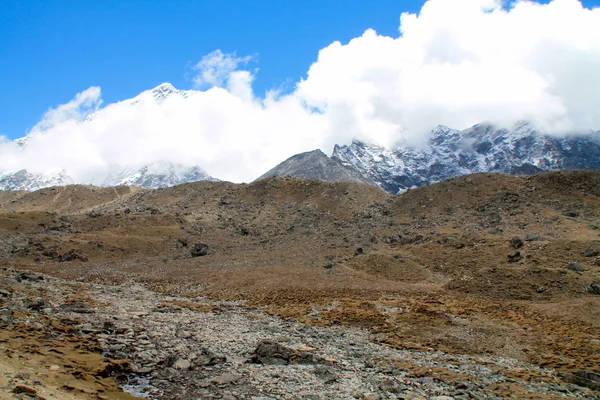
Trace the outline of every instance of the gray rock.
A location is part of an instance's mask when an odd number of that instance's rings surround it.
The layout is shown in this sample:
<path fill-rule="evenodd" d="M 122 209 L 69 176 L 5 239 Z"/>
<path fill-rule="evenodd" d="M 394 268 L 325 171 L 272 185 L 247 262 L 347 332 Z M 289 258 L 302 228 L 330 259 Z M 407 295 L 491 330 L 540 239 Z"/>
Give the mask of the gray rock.
<path fill-rule="evenodd" d="M 600 295 L 600 280 L 598 280 L 589 285 L 588 292 L 592 293 L 593 294 Z"/>
<path fill-rule="evenodd" d="M 189 338 L 193 335 L 189 332 L 184 330 L 181 330 L 177 332 L 176 336 L 179 338 Z"/>
<path fill-rule="evenodd" d="M 514 251 L 513 251 L 508 254 L 508 261 L 512 263 L 520 261 L 524 259 L 524 257 L 522 253 L 520 251 L 516 250 Z"/>
<path fill-rule="evenodd" d="M 582 272 L 584 271 L 583 267 L 582 267 L 577 263 L 572 263 L 568 265 L 567 268 L 568 269 L 575 272 Z"/>
<path fill-rule="evenodd" d="M 510 240 L 510 244 L 511 248 L 515 249 L 522 248 L 524 245 L 524 243 L 522 239 L 518 237 L 514 237 Z"/>
<path fill-rule="evenodd" d="M 17 277 L 21 280 L 32 281 L 34 282 L 44 280 L 44 278 L 41 274 L 31 273 L 24 273 L 26 272 L 22 273 Z"/>
<path fill-rule="evenodd" d="M 191 364 L 188 360 L 182 359 L 181 358 L 176 361 L 175 362 L 173 365 L 174 368 L 180 370 L 186 370 L 190 369 L 191 365 Z"/>
<path fill-rule="evenodd" d="M 360 172 L 352 168 L 345 166 L 337 160 L 331 159 L 320 150 L 315 150 L 292 156 L 258 178 L 257 181 L 271 177 L 277 176 L 282 177 L 288 176 L 301 178 L 326 180 L 335 181 L 348 181 L 353 182 L 372 183 L 363 177 Z"/>
<path fill-rule="evenodd" d="M 190 251 L 191 256 L 194 257 L 198 257 L 207 255 L 209 252 L 209 246 L 203 243 L 196 243 L 192 248 Z"/>
<path fill-rule="evenodd" d="M 332 368 L 324 366 L 316 366 L 313 371 L 313 373 L 325 383 L 327 384 L 335 382 L 337 378 L 336 374 L 333 372 Z"/>
<path fill-rule="evenodd" d="M 199 366 L 211 366 L 224 363 L 227 360 L 225 356 L 217 355 L 210 351 L 211 350 L 203 349 L 198 353 L 196 353 L 196 356 L 193 361 L 194 365 Z"/>
<path fill-rule="evenodd" d="M 39 300 L 37 301 L 29 301 L 25 302 L 25 308 L 35 311 L 41 312 L 39 311 L 41 311 L 47 306 L 45 301 L 43 300 Z"/>
<path fill-rule="evenodd" d="M 211 382 L 218 385 L 224 385 L 233 383 L 238 381 L 241 379 L 241 375 L 236 374 L 232 373 L 227 373 L 211 378 Z"/>
<path fill-rule="evenodd" d="M 591 371 L 583 370 L 578 371 L 565 373 L 561 374 L 562 379 L 569 383 L 575 384 L 581 386 L 589 388 L 593 390 L 600 390 L 600 374 Z"/>
<path fill-rule="evenodd" d="M 588 248 L 583 251 L 583 256 L 586 257 L 594 257 L 600 254 L 600 252 L 597 250 L 590 248 Z"/>
<path fill-rule="evenodd" d="M 539 235 L 535 234 L 528 234 L 525 239 L 525 241 L 537 241 L 541 239 L 541 237 Z M 440 396 L 443 397 L 445 396 Z"/>

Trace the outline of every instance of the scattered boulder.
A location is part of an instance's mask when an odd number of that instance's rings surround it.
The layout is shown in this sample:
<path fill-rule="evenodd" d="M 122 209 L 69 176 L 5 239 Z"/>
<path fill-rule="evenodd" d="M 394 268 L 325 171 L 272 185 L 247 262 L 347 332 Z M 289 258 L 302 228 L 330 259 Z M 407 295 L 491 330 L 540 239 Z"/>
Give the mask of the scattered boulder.
<path fill-rule="evenodd" d="M 404 234 L 406 235 L 399 234 L 398 236 L 397 243 L 401 244 L 402 245 L 406 245 L 416 243 L 422 241 L 424 238 L 424 236 L 420 234 Z"/>
<path fill-rule="evenodd" d="M 508 261 L 512 263 L 520 261 L 524 259 L 524 257 L 522 253 L 520 251 L 516 250 L 514 251 L 513 251 L 508 254 Z"/>
<path fill-rule="evenodd" d="M 25 308 L 35 311 L 41 312 L 47 305 L 45 301 L 43 300 L 39 300 L 37 301 L 29 301 L 25 302 Z"/>
<path fill-rule="evenodd" d="M 586 257 L 594 257 L 599 255 L 600 253 L 599 251 L 591 248 L 588 248 L 583 251 L 583 256 Z"/>
<path fill-rule="evenodd" d="M 600 280 L 598 280 L 594 282 L 590 284 L 590 285 L 588 288 L 588 292 L 592 293 L 593 294 L 600 295 Z"/>
<path fill-rule="evenodd" d="M 189 370 L 191 366 L 191 364 L 188 360 L 182 359 L 177 359 L 173 365 L 174 368 L 178 370 Z"/>
<path fill-rule="evenodd" d="M 510 244 L 511 248 L 516 249 L 522 248 L 524 245 L 524 244 L 523 240 L 519 237 L 514 236 L 510 241 Z"/>
<path fill-rule="evenodd" d="M 219 364 L 225 363 L 227 357 L 214 354 L 214 353 L 207 349 L 202 349 L 201 353 L 197 354 L 193 360 L 193 364 L 197 366 L 213 366 Z"/>
<path fill-rule="evenodd" d="M 249 361 L 252 363 L 267 365 L 286 365 L 291 363 L 302 364 L 308 364 L 315 363 L 316 361 L 312 354 L 304 351 L 298 351 L 274 342 L 265 341 L 258 344 L 258 345 Z"/>
<path fill-rule="evenodd" d="M 61 262 L 69 262 L 77 260 L 79 260 L 83 262 L 87 262 L 88 258 L 80 254 L 74 250 L 70 250 L 70 251 L 62 255 L 58 255 L 58 261 Z"/>
<path fill-rule="evenodd" d="M 537 241 L 541 240 L 541 237 L 539 235 L 535 234 L 528 234 L 525 239 L 525 241 Z"/>
<path fill-rule="evenodd" d="M 211 382 L 217 385 L 225 385 L 237 382 L 241 379 L 241 375 L 236 374 L 232 373 L 227 373 L 211 378 Z"/>
<path fill-rule="evenodd" d="M 568 265 L 567 268 L 568 269 L 575 272 L 582 272 L 584 271 L 583 267 L 582 267 L 577 263 L 572 263 Z"/>
<path fill-rule="evenodd" d="M 102 214 L 100 212 L 93 210 L 87 213 L 86 212 L 86 216 L 90 218 L 97 218 L 102 216 Z"/>
<path fill-rule="evenodd" d="M 37 391 L 34 389 L 24 385 L 17 385 L 12 391 L 13 394 L 23 394 L 29 397 L 32 397 L 39 398 L 37 395 Z"/>
<path fill-rule="evenodd" d="M 337 380 L 337 376 L 336 375 L 330 367 L 323 366 L 319 365 L 321 366 L 316 366 L 313 371 L 314 374 L 326 384 L 332 383 L 336 381 Z"/>
<path fill-rule="evenodd" d="M 574 372 L 569 372 L 561 374 L 562 379 L 567 382 L 570 383 L 589 388 L 593 390 L 600 390 L 600 374 L 591 371 L 583 370 L 579 370 Z"/>
<path fill-rule="evenodd" d="M 24 273 L 19 274 L 17 278 L 18 281 L 31 281 L 33 282 L 40 281 L 44 280 L 44 277 L 40 274 L 26 272 L 22 272 Z"/>
<path fill-rule="evenodd" d="M 209 251 L 209 247 L 205 244 L 201 242 L 197 243 L 191 248 L 190 253 L 192 257 L 198 257 L 208 255 Z"/>
<path fill-rule="evenodd" d="M 189 331 L 183 330 L 181 330 L 176 333 L 176 337 L 186 339 L 191 337 L 192 335 Z"/>

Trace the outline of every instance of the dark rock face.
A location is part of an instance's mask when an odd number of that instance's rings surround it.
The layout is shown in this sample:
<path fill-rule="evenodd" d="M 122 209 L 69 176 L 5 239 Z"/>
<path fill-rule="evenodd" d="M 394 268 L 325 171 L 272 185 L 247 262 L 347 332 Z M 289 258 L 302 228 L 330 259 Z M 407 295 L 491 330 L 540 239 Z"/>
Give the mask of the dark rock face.
<path fill-rule="evenodd" d="M 389 149 L 355 140 L 348 146 L 335 146 L 332 158 L 344 165 L 355 169 L 368 179 L 390 193 L 397 193 L 410 188 L 445 180 L 452 177 L 478 172 L 496 172 L 528 175 L 551 170 L 586 169 L 600 169 L 600 132 L 559 137 L 546 135 L 537 131 L 531 124 L 523 122 L 516 125 L 510 130 L 497 128 L 487 124 L 479 124 L 463 131 L 454 130 L 440 125 L 432 131 L 427 144 L 421 148 L 399 147 L 395 149 Z"/>
<path fill-rule="evenodd" d="M 320 150 L 314 150 L 314 151 L 298 154 L 291 157 L 281 163 L 257 179 L 258 180 L 276 176 L 282 177 L 287 176 L 310 179 L 317 179 L 335 181 L 344 181 L 370 183 L 367 179 L 362 176 L 361 173 L 354 168 L 345 166 L 338 161 L 327 156 Z"/>

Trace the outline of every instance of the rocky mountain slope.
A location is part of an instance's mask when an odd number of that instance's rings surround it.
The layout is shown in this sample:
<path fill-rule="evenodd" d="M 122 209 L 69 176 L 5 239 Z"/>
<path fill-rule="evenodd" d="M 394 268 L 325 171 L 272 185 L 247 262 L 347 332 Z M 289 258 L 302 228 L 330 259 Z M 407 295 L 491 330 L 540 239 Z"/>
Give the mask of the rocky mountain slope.
<path fill-rule="evenodd" d="M 484 124 L 462 131 L 440 126 L 433 130 L 425 147 L 421 149 L 401 147 L 392 150 L 355 140 L 351 145 L 336 146 L 331 157 L 344 165 L 355 169 L 370 181 L 375 182 L 386 191 L 393 193 L 458 176 L 478 172 L 498 172 L 516 174 L 531 174 L 544 171 L 576 169 L 600 169 L 600 132 L 590 133 L 585 135 L 555 136 L 546 135 L 538 131 L 529 123 L 523 122 L 508 130 Z"/>
<path fill-rule="evenodd" d="M 0 358 L 0 398 L 27 393 L 50 398 L 82 398 L 115 397 L 116 382 L 133 393 L 155 398 L 288 398 L 290 394 L 318 399 L 335 397 L 431 399 L 441 395 L 455 398 L 597 398 L 600 380 L 600 171 L 564 171 L 525 176 L 484 173 L 459 177 L 394 195 L 362 183 L 270 177 L 248 185 L 203 181 L 157 190 L 125 186 L 106 188 L 77 185 L 31 191 L 0 191 L 0 349 L 8 358 Z"/>
<path fill-rule="evenodd" d="M 357 170 L 351 167 L 346 167 L 336 160 L 330 158 L 320 150 L 316 150 L 308 152 L 302 153 L 293 156 L 284 161 L 257 179 L 256 181 L 275 176 L 283 177 L 287 176 L 311 179 L 318 179 L 332 181 L 342 181 L 370 183 Z"/>

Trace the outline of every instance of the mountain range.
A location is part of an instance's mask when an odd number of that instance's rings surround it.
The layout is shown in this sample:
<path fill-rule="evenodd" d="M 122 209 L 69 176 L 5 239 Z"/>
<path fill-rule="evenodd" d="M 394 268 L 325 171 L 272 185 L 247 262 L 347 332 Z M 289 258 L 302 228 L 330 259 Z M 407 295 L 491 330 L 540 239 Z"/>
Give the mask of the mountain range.
<path fill-rule="evenodd" d="M 497 172 L 515 174 L 533 174 L 544 171 L 578 169 L 600 169 L 600 131 L 558 136 L 549 135 L 539 131 L 533 124 L 523 121 L 508 129 L 486 124 L 479 124 L 465 130 L 457 130 L 441 125 L 431 131 L 426 143 L 420 147 L 408 146 L 398 146 L 392 149 L 356 140 L 349 145 L 336 145 L 330 158 L 320 150 L 301 153 L 291 157 L 264 174 L 258 180 L 273 176 L 289 176 L 327 180 L 365 182 L 379 187 L 390 193 L 399 193 L 407 189 L 445 180 L 452 177 L 478 172 Z M 142 165 L 115 165 L 84 183 L 102 186 L 134 185 L 155 188 L 167 187 L 202 180 L 217 180 L 197 165 L 185 165 L 168 161 L 158 161 Z M 68 171 L 63 170 L 56 173 L 32 173 L 26 170 L 0 171 L 0 190 L 34 190 L 47 187 L 74 183 Z M 125 101 L 134 106 L 143 95 L 151 95 L 157 103 L 170 96 L 188 97 L 190 91 L 178 90 L 168 83 L 164 83 L 131 99 Z M 23 150 L 27 148 L 30 137 L 26 136 L 13 141 L 15 148 Z M 96 114 L 91 114 L 85 120 L 93 120 Z"/>

